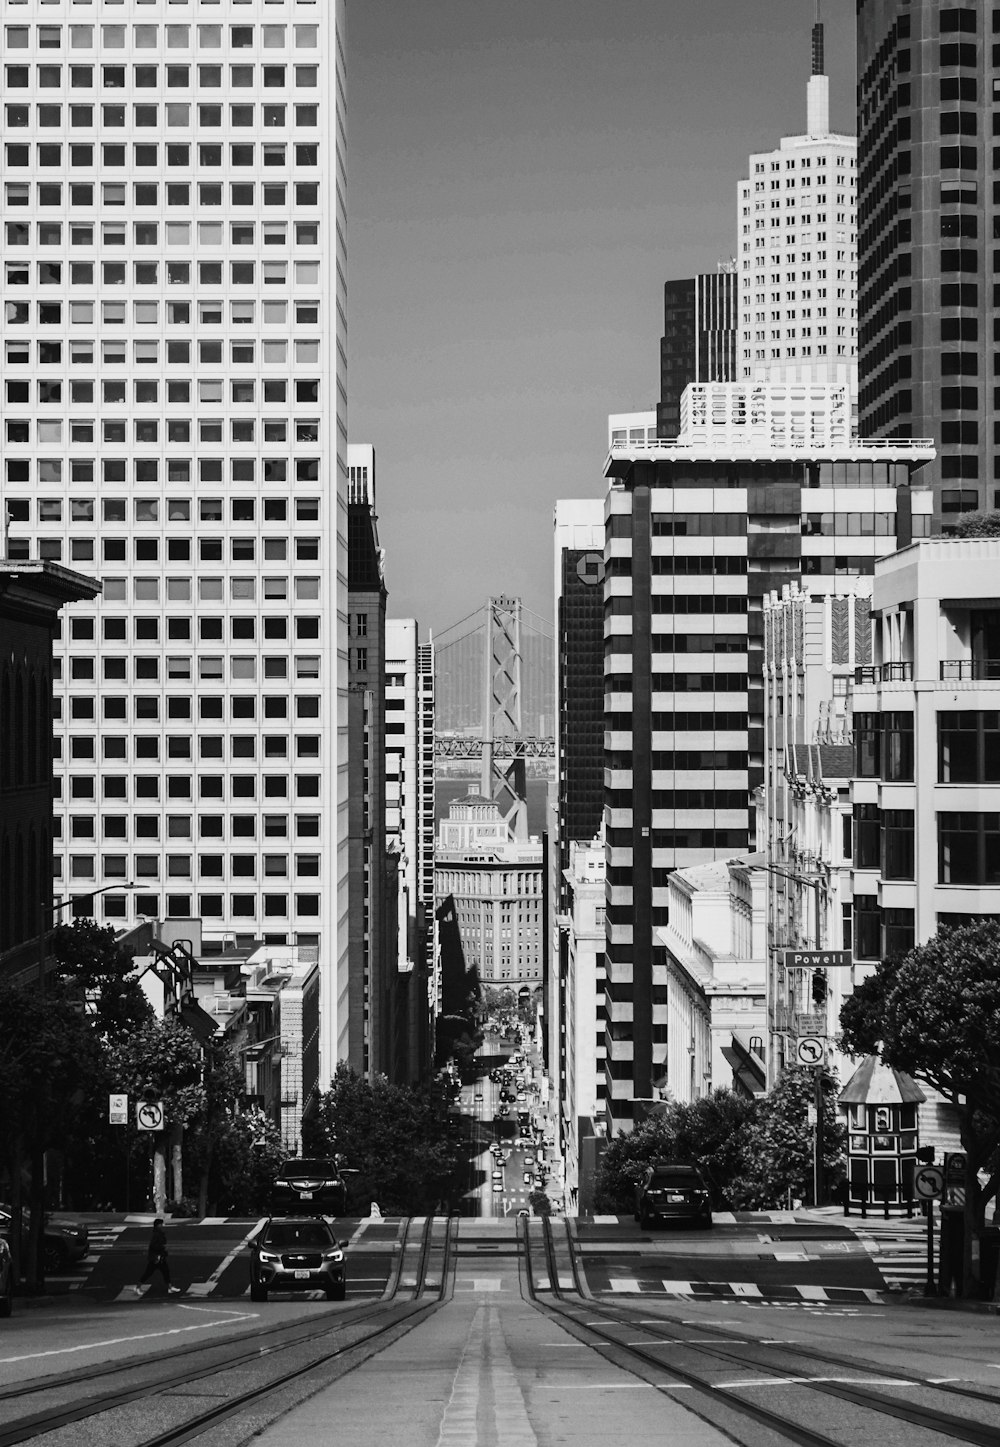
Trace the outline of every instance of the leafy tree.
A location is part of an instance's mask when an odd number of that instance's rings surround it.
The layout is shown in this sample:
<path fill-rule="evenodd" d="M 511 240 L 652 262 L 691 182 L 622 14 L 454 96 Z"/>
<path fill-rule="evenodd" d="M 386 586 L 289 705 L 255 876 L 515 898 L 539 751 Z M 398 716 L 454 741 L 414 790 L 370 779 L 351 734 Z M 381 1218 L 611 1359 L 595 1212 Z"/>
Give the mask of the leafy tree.
<path fill-rule="evenodd" d="M 258 1108 L 237 1114 L 227 1114 L 219 1124 L 215 1138 L 208 1191 L 210 1198 L 223 1210 L 244 1213 L 265 1213 L 269 1208 L 272 1184 L 281 1163 L 287 1156 L 278 1126 Z"/>
<path fill-rule="evenodd" d="M 543 1190 L 535 1189 L 529 1193 L 529 1205 L 535 1217 L 551 1217 L 553 1208 L 549 1197 Z"/>
<path fill-rule="evenodd" d="M 689 1161 L 700 1169 L 711 1192 L 713 1208 L 720 1209 L 730 1205 L 733 1182 L 745 1171 L 751 1131 L 757 1115 L 756 1101 L 728 1089 L 720 1088 L 690 1103 L 675 1103 L 671 1111 L 675 1158 L 680 1161 Z"/>
<path fill-rule="evenodd" d="M 312 1155 L 336 1155 L 355 1175 L 355 1189 L 359 1202 L 377 1201 L 383 1210 L 413 1213 L 433 1210 L 436 1204 L 456 1191 L 459 1150 L 447 1134 L 448 1097 L 438 1084 L 418 1088 L 396 1085 L 380 1074 L 364 1080 L 343 1061 L 338 1064 L 329 1091 L 322 1094 L 316 1116 L 311 1119 L 305 1147 Z"/>
<path fill-rule="evenodd" d="M 977 511 L 961 515 L 953 527 L 953 536 L 960 537 L 987 537 L 1000 536 L 1000 511 Z"/>
<path fill-rule="evenodd" d="M 47 977 L 58 981 L 62 990 L 84 1001 L 102 1039 L 108 1039 L 117 1033 L 137 1028 L 153 1019 L 152 1008 L 136 976 L 133 956 L 120 945 L 111 927 L 101 927 L 94 920 L 81 918 L 68 925 L 59 925 L 50 933 L 49 944 L 57 966 Z"/>
<path fill-rule="evenodd" d="M 0 1141 L 10 1177 L 14 1225 L 12 1234 L 16 1273 L 25 1265 L 29 1289 L 41 1281 L 40 1255 L 44 1209 L 44 1154 L 72 1139 L 78 1127 L 80 1109 L 100 1069 L 99 1041 L 77 1005 L 61 993 L 43 995 L 38 987 L 1 982 L 0 993 Z M 23 1172 L 29 1167 L 31 1213 L 28 1251 L 22 1253 L 20 1235 Z"/>
<path fill-rule="evenodd" d="M 671 1113 L 666 1111 L 647 1119 L 630 1132 L 620 1132 L 609 1144 L 600 1164 L 595 1183 L 595 1209 L 600 1212 L 633 1212 L 635 1186 L 650 1161 L 674 1159 L 676 1135 Z"/>
<path fill-rule="evenodd" d="M 771 1207 L 782 1204 L 788 1197 L 803 1198 L 812 1194 L 814 1163 L 814 1136 L 807 1117 L 815 1099 L 815 1075 L 810 1068 L 796 1067 L 785 1070 L 766 1097 L 760 1100 L 744 1139 L 744 1169 L 730 1181 L 729 1192 L 734 1207 L 748 1209 Z M 821 1078 L 823 1110 L 823 1180 L 828 1191 L 843 1174 L 843 1154 L 846 1133 L 836 1109 L 836 1078 L 826 1071 Z"/>
<path fill-rule="evenodd" d="M 972 1264 L 972 1237 L 983 1225 L 986 1204 L 996 1193 L 1000 1182 L 994 1160 L 1000 1141 L 1000 921 L 990 920 L 941 932 L 900 959 L 886 962 L 848 998 L 841 1011 L 844 1049 L 854 1056 L 878 1052 L 886 1063 L 926 1082 L 952 1104 L 957 1113 L 962 1144 L 967 1158 L 964 1290 L 969 1295 L 977 1286 Z M 984 1189 L 979 1185 L 979 1170 L 993 1169 Z"/>

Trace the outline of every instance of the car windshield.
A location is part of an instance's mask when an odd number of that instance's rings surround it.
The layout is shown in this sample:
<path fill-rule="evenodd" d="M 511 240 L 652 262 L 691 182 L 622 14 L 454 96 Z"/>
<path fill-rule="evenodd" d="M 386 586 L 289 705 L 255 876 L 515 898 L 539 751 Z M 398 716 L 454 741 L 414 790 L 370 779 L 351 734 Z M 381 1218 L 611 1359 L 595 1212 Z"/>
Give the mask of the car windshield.
<path fill-rule="evenodd" d="M 285 1162 L 282 1168 L 282 1173 L 287 1176 L 296 1176 L 300 1175 L 334 1177 L 338 1174 L 332 1161 L 320 1159 L 294 1159 Z"/>
<path fill-rule="evenodd" d="M 687 1189 L 697 1187 L 699 1183 L 693 1175 L 687 1173 L 664 1171 L 655 1171 L 650 1181 L 650 1185 L 656 1187 L 667 1187 L 676 1189 L 680 1188 Z"/>
<path fill-rule="evenodd" d="M 321 1248 L 330 1246 L 332 1238 L 326 1227 L 320 1222 L 309 1222 L 297 1223 L 291 1222 L 272 1225 L 265 1233 L 261 1244 L 277 1248 L 296 1247 Z"/>

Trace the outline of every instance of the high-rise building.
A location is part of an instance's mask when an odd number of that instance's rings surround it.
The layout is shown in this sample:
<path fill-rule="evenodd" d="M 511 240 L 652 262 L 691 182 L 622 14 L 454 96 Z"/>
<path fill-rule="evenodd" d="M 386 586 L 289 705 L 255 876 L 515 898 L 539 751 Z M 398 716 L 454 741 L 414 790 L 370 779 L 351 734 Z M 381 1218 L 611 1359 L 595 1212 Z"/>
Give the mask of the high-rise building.
<path fill-rule="evenodd" d="M 735 261 L 720 265 L 716 271 L 681 280 L 667 281 L 664 287 L 664 331 L 660 346 L 661 366 L 660 399 L 657 408 L 657 434 L 665 438 L 676 437 L 680 430 L 680 401 L 686 386 L 693 382 L 737 381 L 738 279 Z"/>
<path fill-rule="evenodd" d="M 4 6 L 5 493 L 15 511 L 11 545 L 32 556 L 99 569 L 105 587 L 99 604 L 78 607 L 58 651 L 55 876 L 68 891 L 130 879 L 137 889 L 101 895 L 98 918 L 118 926 L 137 916 L 201 916 L 207 932 L 320 949 L 322 1078 L 347 1051 L 346 546 L 346 85 L 343 0 L 225 0 L 218 5 L 132 0 L 113 6 L 29 1 Z"/>
<path fill-rule="evenodd" d="M 946 7 L 928 0 L 858 0 L 857 13 L 859 180 L 860 424 L 867 436 L 932 437 L 939 453 L 928 475 L 935 497 L 935 520 L 946 528 L 958 513 L 997 504 L 1000 490 L 1000 436 L 996 433 L 997 404 L 995 367 L 991 361 L 999 315 L 992 212 L 998 201 L 997 149 L 990 136 L 990 107 L 1000 75 L 997 45 L 1000 29 L 997 7 L 982 0 Z"/>
<path fill-rule="evenodd" d="M 395 965 L 395 1014 L 392 1032 L 395 1078 L 415 1079 L 421 1074 L 428 1050 L 433 984 L 428 934 L 435 896 L 424 893 L 433 874 L 426 857 L 429 834 L 433 859 L 434 781 L 433 738 L 433 645 L 419 643 L 417 620 L 389 618 L 386 625 L 385 700 L 386 840 L 388 850 L 398 857 Z"/>
<path fill-rule="evenodd" d="M 781 138 L 778 149 L 750 155 L 748 180 L 740 182 L 738 196 L 739 317 L 738 377 L 753 380 L 845 382 L 857 393 L 857 143 L 854 136 L 831 132 L 829 120 L 829 79 L 825 72 L 822 23 L 813 28 L 812 73 L 808 83 L 806 133 Z"/>
<path fill-rule="evenodd" d="M 349 1062 L 359 1073 L 386 1072 L 389 1055 L 390 987 L 395 976 L 395 897 L 387 898 L 385 791 L 385 645 L 387 592 L 377 528 L 374 449 L 366 445 L 348 444 L 348 702 L 349 1032 Z"/>
<path fill-rule="evenodd" d="M 556 637 L 555 694 L 556 739 L 555 780 L 551 801 L 548 865 L 549 957 L 554 963 L 546 980 L 545 1024 L 547 1033 L 547 1056 L 564 1103 L 572 1063 L 569 1058 L 573 983 L 573 937 L 567 925 L 574 920 L 572 850 L 590 846 L 601 826 L 604 792 L 604 497 L 557 501 L 554 516 L 554 613 Z M 594 1051 L 595 1031 L 580 1036 Z M 576 1144 L 566 1147 L 574 1162 L 578 1159 Z"/>
<path fill-rule="evenodd" d="M 668 872 L 744 852 L 754 844 L 750 794 L 763 781 L 763 597 L 803 578 L 813 592 L 837 591 L 838 578 L 873 572 L 876 558 L 925 531 L 931 498 L 909 489 L 911 471 L 930 458 L 930 449 L 911 442 L 868 444 L 851 439 L 848 386 L 719 384 L 689 388 L 682 405 L 683 434 L 676 440 L 613 441 L 608 463 L 605 568 L 605 817 L 608 851 L 607 954 L 607 1057 L 608 1111 L 615 1126 L 631 1123 L 635 1101 L 649 1098 L 666 1059 L 668 993 L 656 928 L 668 922 Z"/>

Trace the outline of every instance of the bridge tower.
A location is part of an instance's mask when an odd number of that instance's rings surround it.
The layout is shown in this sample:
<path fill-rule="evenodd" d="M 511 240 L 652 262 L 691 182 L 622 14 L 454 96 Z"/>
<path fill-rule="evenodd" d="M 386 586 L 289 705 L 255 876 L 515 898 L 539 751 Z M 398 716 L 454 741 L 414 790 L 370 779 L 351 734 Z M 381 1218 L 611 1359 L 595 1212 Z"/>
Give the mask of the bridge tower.
<path fill-rule="evenodd" d="M 523 752 L 510 744 L 521 737 L 521 598 L 498 596 L 489 599 L 486 608 L 483 732 L 481 771 L 481 792 L 498 803 L 512 839 L 527 840 L 526 768 Z"/>

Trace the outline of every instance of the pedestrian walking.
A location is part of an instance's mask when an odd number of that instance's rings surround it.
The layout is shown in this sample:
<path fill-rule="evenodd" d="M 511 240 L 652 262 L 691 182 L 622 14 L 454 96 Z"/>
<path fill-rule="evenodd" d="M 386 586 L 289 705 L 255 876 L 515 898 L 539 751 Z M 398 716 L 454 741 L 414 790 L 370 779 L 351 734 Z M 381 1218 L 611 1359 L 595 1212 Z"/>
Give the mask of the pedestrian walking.
<path fill-rule="evenodd" d="M 147 1250 L 147 1265 L 139 1283 L 134 1286 L 133 1290 L 136 1296 L 142 1296 L 144 1287 L 150 1282 L 152 1277 L 157 1271 L 161 1274 L 169 1294 L 179 1294 L 180 1288 L 171 1285 L 167 1249 L 167 1241 L 162 1218 L 157 1217 L 154 1222 Z"/>

